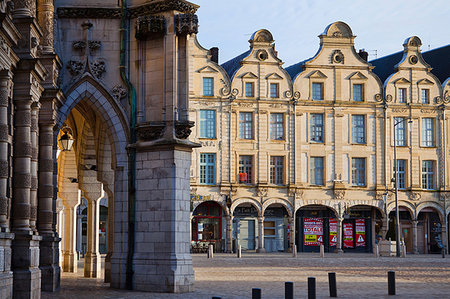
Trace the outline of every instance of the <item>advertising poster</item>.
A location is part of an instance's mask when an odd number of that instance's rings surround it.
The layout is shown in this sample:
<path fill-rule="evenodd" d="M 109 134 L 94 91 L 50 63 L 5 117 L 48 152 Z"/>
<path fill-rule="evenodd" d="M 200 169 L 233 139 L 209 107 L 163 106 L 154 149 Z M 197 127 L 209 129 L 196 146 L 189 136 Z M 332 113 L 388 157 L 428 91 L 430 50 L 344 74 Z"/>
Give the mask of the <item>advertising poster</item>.
<path fill-rule="evenodd" d="M 356 241 L 356 247 L 363 247 L 367 244 L 365 242 L 366 237 L 365 232 L 365 219 L 356 219 L 355 223 Z"/>
<path fill-rule="evenodd" d="M 353 224 L 351 223 L 343 223 L 343 230 L 344 244 L 344 248 L 353 248 Z"/>
<path fill-rule="evenodd" d="M 337 219 L 333 218 L 332 217 L 329 221 L 330 233 L 330 246 L 336 246 L 337 244 Z"/>
<path fill-rule="evenodd" d="M 319 245 L 323 243 L 323 219 L 319 218 L 304 218 L 304 245 L 307 246 L 321 246 Z"/>

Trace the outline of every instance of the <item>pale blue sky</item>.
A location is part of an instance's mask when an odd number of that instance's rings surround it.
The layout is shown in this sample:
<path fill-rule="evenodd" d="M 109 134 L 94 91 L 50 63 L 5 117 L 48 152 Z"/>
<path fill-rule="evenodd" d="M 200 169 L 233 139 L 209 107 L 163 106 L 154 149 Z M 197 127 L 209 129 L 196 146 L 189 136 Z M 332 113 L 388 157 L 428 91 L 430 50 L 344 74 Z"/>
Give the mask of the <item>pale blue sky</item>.
<path fill-rule="evenodd" d="M 248 40 L 253 32 L 262 28 L 268 29 L 273 34 L 279 57 L 285 62 L 284 67 L 288 66 L 311 57 L 315 54 L 319 46 L 319 36 L 328 24 L 337 21 L 344 21 L 349 25 L 356 36 L 355 43 L 355 49 L 365 48 L 370 54 L 369 60 L 375 58 L 373 50 L 377 50 L 378 58 L 402 50 L 403 41 L 408 37 L 415 35 L 422 39 L 422 51 L 450 44 L 450 0 L 430 0 L 426 1 L 410 0 L 374 0 L 370 1 L 360 0 L 261 0 L 257 1 L 239 0 L 191 0 L 201 6 L 197 13 L 200 26 L 198 36 L 201 45 L 206 48 L 219 47 L 219 62 L 222 63 L 248 50 Z"/>

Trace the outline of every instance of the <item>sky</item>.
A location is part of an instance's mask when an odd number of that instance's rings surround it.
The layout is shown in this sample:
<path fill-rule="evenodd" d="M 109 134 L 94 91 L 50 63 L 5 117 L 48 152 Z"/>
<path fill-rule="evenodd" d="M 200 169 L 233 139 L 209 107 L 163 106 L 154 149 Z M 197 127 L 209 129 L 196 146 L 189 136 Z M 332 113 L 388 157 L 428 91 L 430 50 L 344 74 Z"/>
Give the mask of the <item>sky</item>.
<path fill-rule="evenodd" d="M 365 49 L 369 54 L 369 60 L 375 59 L 375 55 L 379 58 L 403 50 L 403 42 L 407 38 L 416 34 L 422 41 L 422 52 L 450 44 L 450 0 L 444 0 L 293 0 L 189 0 L 201 6 L 197 12 L 200 27 L 197 37 L 200 43 L 204 48 L 219 47 L 219 63 L 221 64 L 248 50 L 249 45 L 248 40 L 255 31 L 263 28 L 269 30 L 273 35 L 278 56 L 284 63 L 284 68 L 315 55 L 319 47 L 319 36 L 328 25 L 336 21 L 342 21 L 348 24 L 356 36 L 355 43 L 356 50 Z"/>

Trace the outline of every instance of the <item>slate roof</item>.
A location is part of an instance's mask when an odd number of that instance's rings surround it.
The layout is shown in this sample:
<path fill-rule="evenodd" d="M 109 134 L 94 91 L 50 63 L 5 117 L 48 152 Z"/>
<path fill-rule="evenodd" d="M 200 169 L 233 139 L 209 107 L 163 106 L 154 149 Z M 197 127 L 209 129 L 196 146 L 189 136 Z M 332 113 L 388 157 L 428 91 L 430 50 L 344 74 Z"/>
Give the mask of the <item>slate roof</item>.
<path fill-rule="evenodd" d="M 450 77 L 450 44 L 442 47 L 428 51 L 422 53 L 422 56 L 426 62 L 433 68 L 431 72 L 443 83 L 446 79 Z M 375 66 L 373 72 L 378 75 L 383 83 L 391 74 L 395 73 L 394 66 L 400 62 L 403 56 L 404 51 L 400 51 L 384 57 L 370 61 L 371 65 Z"/>
<path fill-rule="evenodd" d="M 251 53 L 251 49 L 249 49 L 249 50 L 233 58 L 222 64 L 221 65 L 225 70 L 229 76 L 231 80 L 232 80 L 236 72 L 241 66 L 240 62 L 245 58 Z"/>

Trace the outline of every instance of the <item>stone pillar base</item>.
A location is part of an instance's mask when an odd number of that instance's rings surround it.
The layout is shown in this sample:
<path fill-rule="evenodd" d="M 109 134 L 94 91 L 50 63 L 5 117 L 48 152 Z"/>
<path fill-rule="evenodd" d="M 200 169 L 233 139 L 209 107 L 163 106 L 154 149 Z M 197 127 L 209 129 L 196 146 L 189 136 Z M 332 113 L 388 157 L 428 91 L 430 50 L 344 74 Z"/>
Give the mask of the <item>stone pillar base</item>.
<path fill-rule="evenodd" d="M 134 282 L 133 289 L 139 291 L 146 291 L 166 293 L 179 293 L 192 292 L 194 289 L 194 274 L 190 255 L 183 257 L 183 256 L 172 259 L 169 258 L 165 259 L 143 258 L 142 254 L 136 254 L 134 260 Z"/>
<path fill-rule="evenodd" d="M 13 294 L 13 273 L 11 270 L 11 243 L 14 238 L 14 234 L 10 233 L 0 232 L 0 298 L 12 298 Z"/>
<path fill-rule="evenodd" d="M 41 282 L 42 291 L 46 291 L 53 292 L 60 288 L 60 277 L 59 256 L 59 243 L 61 239 L 57 237 L 51 236 L 43 236 L 40 245 L 40 265 L 42 284 Z"/>
<path fill-rule="evenodd" d="M 108 252 L 105 258 L 104 268 L 105 272 L 104 277 L 104 282 L 107 283 L 111 282 L 111 265 L 112 253 Z"/>
<path fill-rule="evenodd" d="M 97 253 L 87 252 L 85 256 L 84 271 L 84 277 L 95 278 L 96 278 L 100 277 L 101 267 L 101 257 L 99 253 Z"/>
<path fill-rule="evenodd" d="M 341 254 L 345 252 L 343 250 L 339 248 L 340 249 L 336 249 L 335 248 L 334 253 Z"/>
<path fill-rule="evenodd" d="M 64 252 L 63 255 L 63 272 L 69 272 L 76 273 L 77 271 L 77 257 L 75 253 L 73 252 Z"/>
<path fill-rule="evenodd" d="M 13 298 L 40 298 L 41 290 L 41 272 L 39 268 L 39 243 L 42 238 L 40 236 L 32 235 L 31 232 L 25 231 L 27 232 L 16 232 L 15 237 L 12 243 L 12 266 L 14 278 L 13 285 Z"/>
<path fill-rule="evenodd" d="M 259 248 L 255 251 L 258 253 L 266 253 L 266 252 L 265 248 Z"/>

